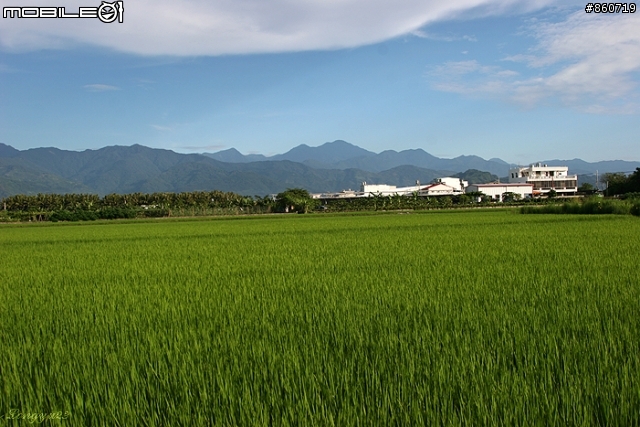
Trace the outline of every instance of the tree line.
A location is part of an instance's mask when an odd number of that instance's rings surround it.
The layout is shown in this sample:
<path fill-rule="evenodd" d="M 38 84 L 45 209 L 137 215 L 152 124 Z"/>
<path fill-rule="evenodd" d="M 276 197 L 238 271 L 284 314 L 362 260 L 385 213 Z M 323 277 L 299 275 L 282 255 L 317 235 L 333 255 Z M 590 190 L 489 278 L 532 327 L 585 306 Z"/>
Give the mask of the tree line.
<path fill-rule="evenodd" d="M 261 196 L 249 197 L 230 192 L 224 192 L 216 190 L 175 193 L 153 193 L 109 194 L 102 197 L 94 194 L 54 194 L 16 195 L 4 198 L 0 203 L 4 215 L 20 220 L 44 221 L 49 220 L 82 220 L 149 217 L 242 213 L 264 213 L 274 210 L 275 200 L 272 196 L 259 197 Z"/>
<path fill-rule="evenodd" d="M 373 194 L 369 197 L 318 200 L 313 198 L 306 189 L 290 188 L 276 195 L 258 196 L 244 196 L 232 192 L 214 191 L 201 191 L 174 193 L 151 193 L 109 194 L 102 197 L 94 194 L 54 194 L 16 195 L 4 198 L 0 203 L 0 220 L 37 221 L 72 221 L 125 218 L 251 214 L 286 212 L 307 213 L 311 211 L 336 212 L 357 211 L 441 209 L 488 205 L 492 203 L 492 199 L 481 193 L 469 193 L 452 196 L 423 197 L 415 193 L 410 196 Z M 630 198 L 635 194 L 640 195 L 640 167 L 629 176 L 623 174 L 606 174 L 602 177 L 608 181 L 607 195 L 627 194 Z M 502 197 L 504 204 L 518 205 L 534 203 L 555 203 L 551 194 L 546 198 L 520 200 L 519 195 L 505 192 Z"/>
<path fill-rule="evenodd" d="M 307 213 L 313 211 L 335 212 L 373 210 L 426 209 L 448 208 L 474 204 L 482 194 L 466 194 L 450 197 L 419 197 L 417 193 L 411 196 L 394 195 L 390 196 L 375 194 L 370 197 L 351 199 L 336 199 L 322 200 L 314 199 L 307 190 L 293 187 L 275 195 L 259 196 L 243 196 L 232 192 L 212 191 L 202 191 L 175 193 L 153 193 L 109 194 L 102 197 L 94 194 L 56 194 L 14 195 L 0 200 L 0 220 L 37 221 L 77 221 L 105 219 L 183 216 L 251 214 L 286 212 Z M 488 204 L 491 200 L 485 197 L 483 203 Z"/>
<path fill-rule="evenodd" d="M 640 168 L 636 168 L 634 172 L 629 175 L 622 173 L 609 173 L 603 174 L 601 181 L 606 184 L 605 194 L 608 196 L 635 195 L 640 195 Z"/>

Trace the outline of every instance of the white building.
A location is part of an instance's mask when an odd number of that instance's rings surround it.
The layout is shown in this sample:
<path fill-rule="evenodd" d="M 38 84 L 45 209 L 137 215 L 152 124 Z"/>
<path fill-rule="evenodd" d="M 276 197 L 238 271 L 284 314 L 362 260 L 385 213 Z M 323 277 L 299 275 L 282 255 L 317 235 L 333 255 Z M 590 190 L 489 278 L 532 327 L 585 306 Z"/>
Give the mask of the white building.
<path fill-rule="evenodd" d="M 420 189 L 419 194 L 421 196 L 449 196 L 462 193 L 453 187 L 440 182 L 436 182 L 438 183 L 431 184 Z"/>
<path fill-rule="evenodd" d="M 513 193 L 518 195 L 521 199 L 533 197 L 533 184 L 525 183 L 493 183 L 489 184 L 472 184 L 466 187 L 466 193 L 480 192 L 487 196 L 491 197 L 495 201 L 502 202 L 504 193 Z"/>
<path fill-rule="evenodd" d="M 509 183 L 528 183 L 533 185 L 533 195 L 539 195 L 547 193 L 553 189 L 560 195 L 571 195 L 577 193 L 577 175 L 568 175 L 568 167 L 564 166 L 549 166 L 545 164 L 538 163 L 533 164 L 528 167 L 517 167 L 509 170 Z"/>
<path fill-rule="evenodd" d="M 313 199 L 328 199 L 351 198 L 369 197 L 386 196 L 411 196 L 416 195 L 420 197 L 431 196 L 450 196 L 463 194 L 468 182 L 455 178 L 446 177 L 437 179 L 433 184 L 420 184 L 418 180 L 414 186 L 400 187 L 384 184 L 368 184 L 363 181 L 360 191 L 349 190 L 345 190 L 338 192 L 316 193 L 311 195 Z"/>
<path fill-rule="evenodd" d="M 404 188 L 398 188 L 394 185 L 380 184 L 368 184 L 364 181 L 361 186 L 361 192 L 368 196 L 369 195 L 375 195 L 379 194 L 384 195 L 393 195 L 398 194 L 404 190 Z"/>
<path fill-rule="evenodd" d="M 342 190 L 341 192 L 319 193 L 314 193 L 310 195 L 314 199 L 334 199 L 345 198 L 349 199 L 351 198 L 362 197 L 362 193 L 357 192 L 349 189 L 350 190 Z"/>
<path fill-rule="evenodd" d="M 361 193 L 366 197 L 379 195 L 384 196 L 392 196 L 396 195 L 407 196 L 411 196 L 415 194 L 422 197 L 427 196 L 450 196 L 463 193 L 464 191 L 459 189 L 467 182 L 456 178 L 438 178 L 434 184 L 421 184 L 417 181 L 415 186 L 399 187 L 384 184 L 380 185 L 371 185 L 363 182 L 361 189 Z M 446 183 L 448 179 L 455 181 L 450 186 Z"/>
<path fill-rule="evenodd" d="M 435 182 L 446 185 L 452 188 L 456 194 L 460 194 L 465 192 L 465 188 L 469 185 L 468 181 L 462 180 L 461 178 L 449 177 L 437 178 Z"/>

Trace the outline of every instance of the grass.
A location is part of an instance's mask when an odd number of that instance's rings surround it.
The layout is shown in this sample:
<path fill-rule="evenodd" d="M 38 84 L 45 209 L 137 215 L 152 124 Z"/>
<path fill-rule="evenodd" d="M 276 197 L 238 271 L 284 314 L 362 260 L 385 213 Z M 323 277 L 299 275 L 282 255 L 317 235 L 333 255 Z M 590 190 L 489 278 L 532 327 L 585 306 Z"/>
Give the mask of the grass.
<path fill-rule="evenodd" d="M 541 206 L 524 206 L 520 208 L 520 212 L 524 214 L 579 214 L 598 215 L 607 214 L 626 215 L 631 214 L 636 216 L 640 216 L 640 200 L 634 199 L 605 199 L 597 197 L 591 197 L 586 199 L 566 201 L 561 204 L 552 204 Z"/>
<path fill-rule="evenodd" d="M 0 226 L 0 343 L 0 409 L 5 415 L 13 408 L 26 413 L 70 412 L 60 425 L 217 425 L 222 426 L 285 425 L 638 425 L 640 401 L 640 296 L 639 279 L 640 221 L 633 216 L 519 215 L 511 211 L 375 215 L 301 215 L 189 221 L 163 220 L 72 225 Z"/>

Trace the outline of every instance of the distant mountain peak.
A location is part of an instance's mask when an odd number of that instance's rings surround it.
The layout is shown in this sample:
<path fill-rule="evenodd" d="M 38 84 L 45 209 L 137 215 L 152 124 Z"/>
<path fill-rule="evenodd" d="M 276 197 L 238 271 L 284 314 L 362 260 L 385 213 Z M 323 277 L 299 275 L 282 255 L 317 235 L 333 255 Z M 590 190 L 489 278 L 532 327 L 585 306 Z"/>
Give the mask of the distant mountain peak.
<path fill-rule="evenodd" d="M 224 153 L 235 154 L 241 154 L 238 150 L 232 147 L 232 148 L 227 149 L 225 150 L 221 150 L 213 154 L 220 154 Z"/>
<path fill-rule="evenodd" d="M 360 148 L 355 145 L 347 142 L 343 140 L 335 140 L 331 142 L 326 142 L 319 147 L 328 146 L 337 147 L 341 146 L 343 147 L 347 146 L 351 147 Z"/>
<path fill-rule="evenodd" d="M 330 164 L 354 158 L 376 155 L 374 153 L 342 140 L 336 140 L 332 142 L 327 142 L 317 147 L 311 147 L 305 144 L 301 144 L 295 147 L 283 154 L 274 156 L 269 159 L 273 160 L 288 160 L 298 162 L 312 162 L 320 164 Z"/>
<path fill-rule="evenodd" d="M 202 155 L 209 157 L 222 162 L 231 163 L 247 163 L 255 161 L 262 161 L 267 159 L 265 156 L 261 155 L 252 154 L 248 155 L 244 155 L 234 148 L 230 148 L 213 153 L 202 153 Z"/>

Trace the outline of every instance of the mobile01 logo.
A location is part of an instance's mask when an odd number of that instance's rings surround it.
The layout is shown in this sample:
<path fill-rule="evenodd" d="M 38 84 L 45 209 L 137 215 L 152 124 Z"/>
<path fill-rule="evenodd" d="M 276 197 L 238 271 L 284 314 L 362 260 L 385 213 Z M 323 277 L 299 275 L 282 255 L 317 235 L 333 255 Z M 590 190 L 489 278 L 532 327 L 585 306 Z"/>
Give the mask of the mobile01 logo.
<path fill-rule="evenodd" d="M 65 7 L 5 7 L 3 9 L 3 18 L 97 18 L 104 23 L 111 23 L 117 21 L 123 24 L 124 12 L 123 1 L 118 1 L 110 2 L 103 1 L 99 7 L 80 7 L 77 13 L 67 13 Z"/>

